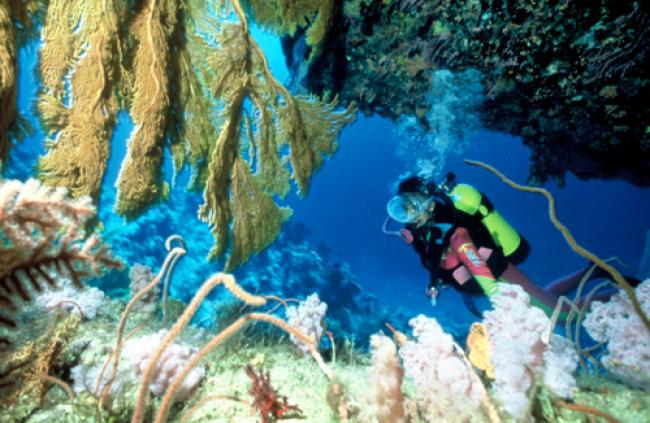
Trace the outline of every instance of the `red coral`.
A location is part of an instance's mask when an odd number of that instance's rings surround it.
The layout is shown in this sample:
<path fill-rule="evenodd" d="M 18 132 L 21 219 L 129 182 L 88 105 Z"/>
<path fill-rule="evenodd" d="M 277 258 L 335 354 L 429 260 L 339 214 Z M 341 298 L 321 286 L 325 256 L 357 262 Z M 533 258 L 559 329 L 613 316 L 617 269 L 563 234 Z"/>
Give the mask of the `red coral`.
<path fill-rule="evenodd" d="M 282 418 L 290 411 L 302 412 L 298 406 L 288 404 L 288 400 L 286 396 L 279 396 L 270 384 L 270 378 L 267 370 L 266 375 L 261 368 L 257 374 L 249 363 L 246 367 L 246 373 L 252 380 L 252 384 L 248 392 L 254 397 L 254 406 L 259 411 L 262 418 L 262 423 L 268 423 Z"/>

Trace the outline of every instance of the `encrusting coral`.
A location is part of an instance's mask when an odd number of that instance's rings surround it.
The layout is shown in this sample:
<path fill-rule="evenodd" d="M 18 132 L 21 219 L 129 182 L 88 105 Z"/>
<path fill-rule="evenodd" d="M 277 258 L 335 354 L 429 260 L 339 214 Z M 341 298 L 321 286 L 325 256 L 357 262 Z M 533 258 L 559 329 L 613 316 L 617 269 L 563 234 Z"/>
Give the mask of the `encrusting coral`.
<path fill-rule="evenodd" d="M 127 108 L 134 124 L 116 184 L 118 191 L 115 207 L 118 213 L 135 219 L 144 209 L 167 196 L 169 189 L 162 179 L 161 169 L 165 146 L 170 148 L 176 174 L 189 164 L 193 172 L 190 188 L 203 191 L 204 201 L 198 216 L 210 226 L 216 242 L 209 256 L 220 260 L 228 253 L 225 269 L 229 270 L 247 261 L 250 256 L 268 246 L 277 236 L 284 221 L 290 216 L 290 209 L 279 207 L 275 200 L 286 197 L 294 179 L 301 194 L 306 194 L 311 176 L 336 149 L 336 139 L 342 128 L 354 119 L 355 105 L 337 112 L 337 101 L 292 94 L 272 76 L 264 54 L 250 34 L 247 15 L 240 0 L 220 1 L 214 5 L 200 0 L 152 0 L 134 3 L 123 0 L 106 0 L 97 5 L 81 0 L 52 0 L 45 9 L 39 68 L 43 84 L 38 101 L 39 116 L 47 132 L 46 154 L 39 159 L 39 178 L 50 186 L 66 186 L 76 198 L 87 194 L 97 201 L 107 165 L 113 128 L 118 110 Z M 246 8 L 261 24 L 285 35 L 306 26 L 313 52 L 320 48 L 330 24 L 334 3 L 313 1 L 281 2 L 270 7 L 264 1 L 247 1 Z M 5 129 L 15 121 L 16 45 L 12 43 L 14 27 L 9 7 L 0 9 L 2 72 L 0 91 L 3 109 L 0 125 L 0 153 L 6 154 L 9 143 Z"/>
<path fill-rule="evenodd" d="M 46 387 L 49 380 L 48 374 L 60 358 L 63 352 L 75 335 L 81 319 L 72 313 L 63 318 L 57 317 L 51 323 L 49 328 L 38 338 L 27 342 L 6 359 L 3 364 L 9 371 L 10 377 L 5 377 L 0 367 L 0 405 L 15 405 L 17 401 L 24 400 L 37 403 L 41 401 L 46 391 Z"/>

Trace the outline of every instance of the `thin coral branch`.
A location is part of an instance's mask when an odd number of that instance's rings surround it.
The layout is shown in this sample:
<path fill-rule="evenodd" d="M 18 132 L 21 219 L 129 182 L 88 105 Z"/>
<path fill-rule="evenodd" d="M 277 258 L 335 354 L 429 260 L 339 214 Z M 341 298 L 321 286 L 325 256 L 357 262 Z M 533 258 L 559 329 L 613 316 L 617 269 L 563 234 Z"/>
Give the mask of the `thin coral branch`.
<path fill-rule="evenodd" d="M 604 412 L 589 406 L 581 404 L 570 403 L 563 401 L 556 401 L 556 404 L 562 407 L 572 410 L 580 412 L 584 414 L 597 416 L 602 418 L 611 423 L 621 423 L 621 421 L 615 418 Z"/>
<path fill-rule="evenodd" d="M 644 311 L 639 302 L 634 290 L 616 268 L 611 265 L 577 243 L 577 242 L 567 227 L 562 224 L 557 217 L 555 206 L 555 200 L 551 193 L 545 189 L 537 187 L 526 186 L 515 183 L 493 167 L 481 162 L 464 159 L 465 163 L 482 168 L 491 172 L 508 185 L 519 191 L 537 193 L 545 196 L 549 204 L 549 217 L 554 226 L 559 230 L 573 251 L 597 265 L 602 269 L 609 273 L 616 282 L 627 294 L 636 312 L 639 315 L 650 335 L 650 320 Z"/>
<path fill-rule="evenodd" d="M 143 374 L 138 392 L 134 413 L 132 417 L 132 422 L 137 423 L 141 422 L 143 418 L 148 390 L 148 386 L 156 367 L 158 361 L 166 349 L 187 325 L 198 309 L 205 298 L 217 285 L 222 284 L 232 293 L 238 298 L 250 305 L 257 306 L 265 305 L 266 301 L 263 297 L 258 297 L 245 292 L 237 284 L 234 278 L 230 275 L 222 273 L 217 273 L 209 278 L 201 287 L 183 313 L 165 336 L 156 350 L 152 355 L 148 365 Z M 166 398 L 170 406 L 172 398 L 165 395 L 161 404 L 161 410 Z M 182 381 L 186 375 L 184 376 L 179 375 L 174 381 Z M 194 357 L 200 356 L 199 353 Z M 169 391 L 173 388 L 170 386 Z"/>
<path fill-rule="evenodd" d="M 158 274 L 149 284 L 133 295 L 122 314 L 118 327 L 115 347 L 112 371 L 111 377 L 102 390 L 101 397 L 100 406 L 103 406 L 103 400 L 107 395 L 110 390 L 112 383 L 116 376 L 120 358 L 120 351 L 123 344 L 123 338 L 127 320 L 129 315 L 140 299 L 144 297 L 147 293 L 156 287 L 167 273 L 173 271 L 173 265 L 177 262 L 178 256 L 182 256 L 187 252 L 183 248 L 177 247 L 172 248 L 170 239 L 177 239 L 175 235 L 166 240 L 166 248 L 169 250 L 167 256 Z"/>
<path fill-rule="evenodd" d="M 73 391 L 69 384 L 60 379 L 50 375 L 38 372 L 34 372 L 36 376 L 45 380 L 51 383 L 53 383 L 61 387 L 65 392 L 71 402 L 75 399 L 74 391 Z"/>

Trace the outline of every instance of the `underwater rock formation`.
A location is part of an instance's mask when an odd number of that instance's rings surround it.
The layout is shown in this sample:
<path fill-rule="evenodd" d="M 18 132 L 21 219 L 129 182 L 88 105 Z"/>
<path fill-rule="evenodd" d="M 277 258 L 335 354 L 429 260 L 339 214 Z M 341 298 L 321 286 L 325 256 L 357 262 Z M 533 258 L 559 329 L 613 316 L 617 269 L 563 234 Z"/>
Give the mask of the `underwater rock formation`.
<path fill-rule="evenodd" d="M 639 185 L 650 186 L 650 116 L 646 99 L 650 97 L 650 54 L 650 15 L 647 2 L 585 1 L 557 1 L 517 2 L 470 0 L 457 2 L 449 0 L 422 1 L 347 0 L 338 10 L 331 33 L 319 58 L 304 60 L 311 54 L 299 35 L 284 38 L 283 45 L 295 82 L 316 93 L 328 92 L 337 93 L 343 102 L 356 101 L 363 113 L 377 113 L 395 120 L 404 115 L 417 116 L 426 129 L 433 124 L 425 117 L 433 70 L 446 69 L 456 72 L 474 68 L 482 73 L 486 99 L 482 113 L 483 124 L 487 129 L 519 135 L 532 150 L 531 182 L 541 183 L 550 178 L 560 181 L 567 170 L 582 178 L 622 178 Z"/>

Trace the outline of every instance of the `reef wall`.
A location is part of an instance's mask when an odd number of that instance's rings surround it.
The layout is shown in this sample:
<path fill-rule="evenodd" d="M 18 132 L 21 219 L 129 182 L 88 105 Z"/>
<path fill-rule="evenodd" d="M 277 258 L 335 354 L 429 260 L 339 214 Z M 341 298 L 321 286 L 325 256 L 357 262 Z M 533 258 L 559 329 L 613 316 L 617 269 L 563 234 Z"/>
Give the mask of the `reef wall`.
<path fill-rule="evenodd" d="M 532 150 L 531 183 L 542 183 L 550 178 L 561 183 L 565 172 L 569 171 L 581 178 L 621 178 L 641 186 L 650 186 L 650 121 L 646 99 L 650 97 L 648 51 L 650 47 L 650 15 L 646 2 L 631 2 L 567 0 L 518 1 L 452 0 L 347 0 L 340 5 L 331 32 L 319 57 L 307 59 L 311 53 L 299 34 L 284 39 L 283 45 L 295 84 L 317 93 L 334 92 L 344 103 L 356 101 L 363 113 L 376 113 L 393 119 L 405 115 L 417 116 L 425 127 L 431 124 L 426 117 L 432 72 L 439 69 L 458 71 L 474 68 L 482 72 L 486 98 L 481 113 L 486 129 L 519 135 Z"/>

